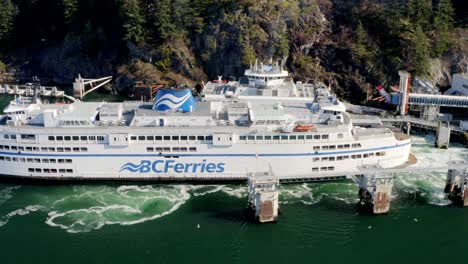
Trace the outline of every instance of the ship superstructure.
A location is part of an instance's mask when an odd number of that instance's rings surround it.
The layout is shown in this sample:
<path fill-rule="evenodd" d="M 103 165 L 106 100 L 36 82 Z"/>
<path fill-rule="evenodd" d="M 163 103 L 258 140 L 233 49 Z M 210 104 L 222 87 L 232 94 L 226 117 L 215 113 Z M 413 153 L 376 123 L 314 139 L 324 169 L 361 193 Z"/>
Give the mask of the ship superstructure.
<path fill-rule="evenodd" d="M 69 104 L 45 104 L 25 98 L 17 98 L 6 108 L 0 127 L 0 167 L 3 175 L 45 179 L 110 179 L 140 180 L 144 179 L 197 180 L 220 180 L 245 179 L 251 173 L 261 171 L 271 171 L 280 178 L 289 177 L 331 178 L 357 171 L 359 166 L 377 164 L 384 168 L 399 166 L 407 161 L 412 140 L 405 135 L 393 132 L 386 128 L 363 128 L 354 125 L 344 106 L 325 86 L 308 86 L 310 96 L 297 96 L 297 87 L 289 87 L 289 94 L 277 95 L 239 95 L 237 90 L 232 93 L 208 94 L 200 98 L 194 98 L 189 90 L 174 90 L 160 89 L 154 103 L 134 102 L 109 103 L 103 102 L 76 102 Z M 258 89 L 268 89 L 269 79 L 264 83 L 254 85 Z"/>

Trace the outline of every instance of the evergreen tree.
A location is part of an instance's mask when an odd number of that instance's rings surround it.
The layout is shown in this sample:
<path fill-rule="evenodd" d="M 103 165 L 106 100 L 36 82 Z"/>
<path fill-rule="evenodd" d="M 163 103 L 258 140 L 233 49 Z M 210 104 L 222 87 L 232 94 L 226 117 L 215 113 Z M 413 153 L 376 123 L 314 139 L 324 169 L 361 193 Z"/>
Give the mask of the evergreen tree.
<path fill-rule="evenodd" d="M 438 57 L 449 48 L 450 42 L 449 32 L 453 27 L 453 22 L 454 10 L 450 0 L 439 0 L 435 13 L 434 22 L 434 34 L 435 36 L 433 40 L 433 57 Z"/>
<path fill-rule="evenodd" d="M 415 25 L 417 25 L 421 26 L 424 31 L 429 31 L 431 26 L 432 6 L 432 0 L 409 0 L 408 5 L 408 17 L 411 22 Z"/>
<path fill-rule="evenodd" d="M 407 43 L 408 47 L 410 51 L 407 58 L 409 65 L 409 69 L 414 75 L 419 76 L 423 76 L 427 75 L 429 66 L 429 41 L 421 26 L 417 25 L 410 39 Z"/>
<path fill-rule="evenodd" d="M 142 43 L 145 39 L 145 32 L 144 28 L 145 22 L 145 18 L 140 8 L 141 6 L 139 0 L 121 0 L 121 12 L 123 16 L 123 27 L 125 31 L 125 40 L 131 41 L 137 44 Z"/>
<path fill-rule="evenodd" d="M 174 35 L 176 28 L 172 21 L 171 8 L 171 0 L 155 0 L 154 5 L 155 9 L 153 14 L 155 30 L 159 38 L 163 40 L 167 40 L 170 36 Z"/>
<path fill-rule="evenodd" d="M 0 0 L 0 42 L 6 40 L 9 36 L 13 28 L 13 24 L 16 13 L 16 8 L 14 4 L 13 4 L 11 0 Z"/>

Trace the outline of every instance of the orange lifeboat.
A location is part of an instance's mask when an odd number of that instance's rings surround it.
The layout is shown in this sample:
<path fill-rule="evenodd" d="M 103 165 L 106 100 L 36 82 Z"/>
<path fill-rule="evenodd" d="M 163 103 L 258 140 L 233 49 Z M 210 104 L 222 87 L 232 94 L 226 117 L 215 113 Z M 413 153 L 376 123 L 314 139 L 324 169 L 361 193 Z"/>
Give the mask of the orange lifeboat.
<path fill-rule="evenodd" d="M 297 125 L 294 129 L 294 132 L 307 132 L 314 128 L 314 126 L 312 125 L 301 124 Z"/>

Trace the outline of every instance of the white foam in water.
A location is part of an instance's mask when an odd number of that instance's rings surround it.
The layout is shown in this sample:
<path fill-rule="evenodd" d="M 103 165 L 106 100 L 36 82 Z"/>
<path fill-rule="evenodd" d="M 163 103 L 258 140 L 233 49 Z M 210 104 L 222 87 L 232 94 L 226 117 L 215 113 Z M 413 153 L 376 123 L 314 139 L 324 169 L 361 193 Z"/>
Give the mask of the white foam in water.
<path fill-rule="evenodd" d="M 20 186 L 14 186 L 12 187 L 7 187 L 0 189 L 0 205 L 9 200 L 13 195 L 13 191 L 20 188 Z"/>
<path fill-rule="evenodd" d="M 16 216 L 24 216 L 29 214 L 29 213 L 38 211 L 42 209 L 43 209 L 43 207 L 39 205 L 29 205 L 27 206 L 10 212 L 4 216 L 3 215 L 0 219 L 0 227 L 8 223 L 8 221 L 12 218 Z"/>
<path fill-rule="evenodd" d="M 416 173 L 402 173 L 396 176 L 395 188 L 411 193 L 417 193 L 431 204 L 443 206 L 447 205 L 451 203 L 445 196 L 443 189 L 444 189 L 447 172 L 446 170 L 437 171 Z M 460 145 L 455 144 L 451 144 L 449 149 L 440 149 L 434 148 L 434 135 L 430 134 L 425 137 L 413 137 L 412 153 L 417 157 L 417 163 L 410 166 L 414 168 L 441 167 L 447 167 L 447 163 L 453 160 L 467 160 L 468 154 L 468 149 Z"/>
<path fill-rule="evenodd" d="M 20 186 L 10 187 L 0 187 L 0 226 L 6 225 L 11 218 L 26 215 L 40 210 L 48 213 L 45 223 L 53 227 L 57 227 L 71 233 L 88 232 L 99 229 L 107 225 L 133 225 L 160 218 L 173 213 L 191 197 L 198 197 L 215 193 L 222 193 L 238 199 L 247 199 L 247 188 L 245 184 L 234 185 L 126 185 L 117 187 L 109 186 L 97 186 L 51 187 L 50 192 L 44 193 L 38 192 L 33 195 L 29 193 L 27 198 L 21 197 L 22 193 L 14 191 Z M 292 204 L 297 203 L 311 205 L 321 202 L 325 198 L 341 201 L 347 204 L 351 204 L 357 202 L 357 186 L 353 183 L 348 182 L 318 183 L 280 185 L 280 204 Z M 445 205 L 450 203 L 445 197 L 443 190 L 445 183 L 446 171 L 422 173 L 404 173 L 397 176 L 395 183 L 395 191 L 392 197 L 398 199 L 399 191 L 411 193 L 416 192 L 429 203 L 437 205 Z M 466 159 L 468 152 L 466 148 L 452 144 L 448 150 L 440 150 L 433 147 L 434 136 L 425 137 L 414 137 L 412 151 L 416 155 L 418 162 L 415 167 L 439 166 L 453 159 Z M 26 200 L 25 204 L 17 207 L 9 212 L 2 212 L 1 209 L 17 203 L 15 196 L 20 200 Z"/>

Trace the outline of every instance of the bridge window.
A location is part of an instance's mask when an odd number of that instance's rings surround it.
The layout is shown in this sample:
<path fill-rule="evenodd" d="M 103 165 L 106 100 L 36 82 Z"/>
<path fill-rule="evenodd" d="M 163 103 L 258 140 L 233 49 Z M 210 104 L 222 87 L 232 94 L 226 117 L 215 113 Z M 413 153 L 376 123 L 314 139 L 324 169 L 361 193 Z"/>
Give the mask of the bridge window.
<path fill-rule="evenodd" d="M 320 139 L 320 135 L 314 135 L 314 139 Z"/>
<path fill-rule="evenodd" d="M 329 139 L 329 135 L 328 134 L 324 134 L 320 137 L 323 139 Z"/>
<path fill-rule="evenodd" d="M 197 151 L 196 147 L 189 147 L 189 152 L 196 152 Z"/>
<path fill-rule="evenodd" d="M 138 136 L 138 140 L 140 141 L 144 141 L 145 140 L 145 136 Z"/>
<path fill-rule="evenodd" d="M 163 139 L 169 141 L 171 139 L 170 136 L 163 136 Z"/>
<path fill-rule="evenodd" d="M 35 135 L 31 134 L 21 134 L 21 139 L 29 140 L 33 140 L 35 139 Z"/>
<path fill-rule="evenodd" d="M 281 140 L 288 140 L 288 136 L 286 135 L 281 135 Z"/>
<path fill-rule="evenodd" d="M 321 149 L 320 146 L 314 146 L 313 149 L 315 151 L 319 151 Z"/>
<path fill-rule="evenodd" d="M 309 139 L 313 139 L 313 136 L 311 135 L 306 135 L 306 139 L 311 140 Z"/>
<path fill-rule="evenodd" d="M 305 138 L 305 136 L 303 135 L 299 135 L 297 136 L 299 140 L 304 140 Z"/>
<path fill-rule="evenodd" d="M 79 136 L 72 136 L 72 140 L 75 141 L 79 141 Z"/>
<path fill-rule="evenodd" d="M 179 140 L 179 136 L 172 136 L 172 140 L 177 141 Z"/>
<path fill-rule="evenodd" d="M 57 136 L 56 139 L 58 141 L 62 141 L 63 140 L 63 136 Z"/>
<path fill-rule="evenodd" d="M 248 135 L 250 136 L 247 136 L 248 140 L 254 140 L 255 138 L 256 137 L 252 135 Z"/>
<path fill-rule="evenodd" d="M 264 138 L 266 140 L 271 140 L 272 138 L 272 136 L 270 135 L 265 135 Z"/>
<path fill-rule="evenodd" d="M 131 136 L 130 139 L 133 140 L 137 140 L 137 137 L 135 136 Z"/>
<path fill-rule="evenodd" d="M 279 140 L 280 138 L 280 136 L 278 135 L 274 135 L 273 138 L 273 140 Z"/>
<path fill-rule="evenodd" d="M 65 136 L 64 139 L 66 141 L 70 141 L 71 139 L 71 137 L 69 136 Z"/>
<path fill-rule="evenodd" d="M 181 136 L 180 139 L 185 141 L 189 138 L 187 136 Z"/>
<path fill-rule="evenodd" d="M 147 135 L 146 140 L 151 141 L 155 140 L 154 139 L 154 136 L 148 136 Z"/>
<path fill-rule="evenodd" d="M 312 172 L 318 172 L 319 170 L 319 168 L 317 167 L 313 167 L 312 170 Z"/>
<path fill-rule="evenodd" d="M 241 140 L 245 140 L 248 138 L 245 136 L 240 136 L 239 139 Z"/>
<path fill-rule="evenodd" d="M 297 136 L 296 138 L 296 135 L 293 135 L 289 136 L 289 139 L 292 140 L 296 140 Z"/>
<path fill-rule="evenodd" d="M 256 135 L 256 140 L 263 140 L 263 136 L 258 135 L 257 137 Z"/>
<path fill-rule="evenodd" d="M 87 141 L 88 137 L 86 136 L 80 136 L 80 140 L 83 141 Z"/>

